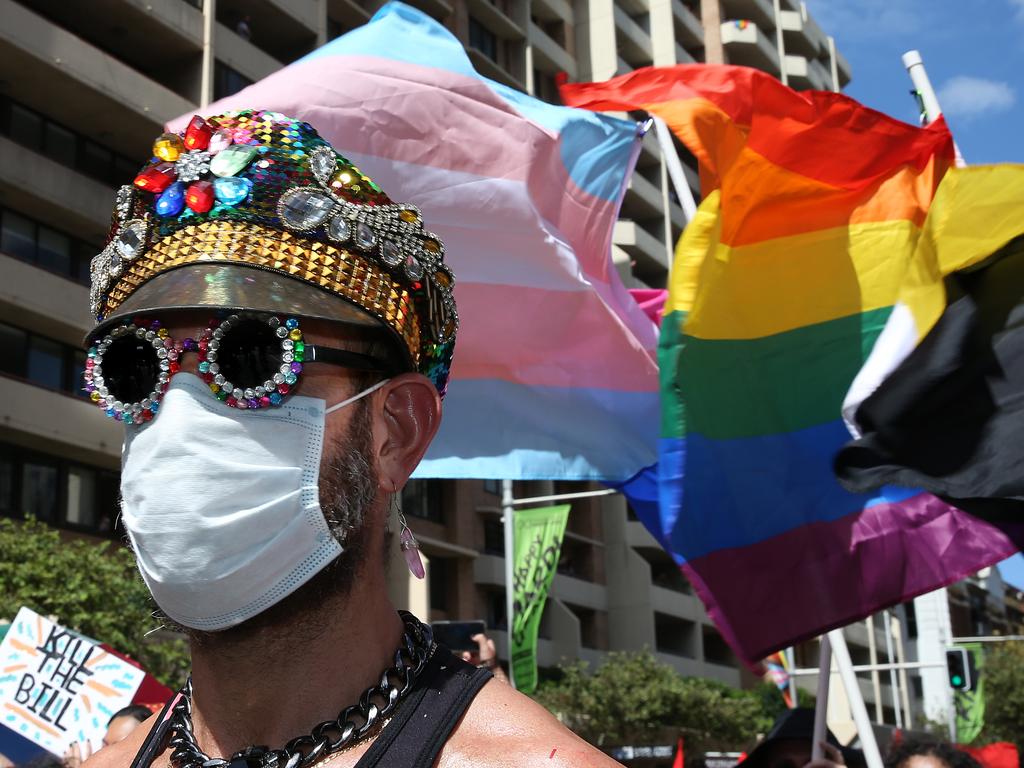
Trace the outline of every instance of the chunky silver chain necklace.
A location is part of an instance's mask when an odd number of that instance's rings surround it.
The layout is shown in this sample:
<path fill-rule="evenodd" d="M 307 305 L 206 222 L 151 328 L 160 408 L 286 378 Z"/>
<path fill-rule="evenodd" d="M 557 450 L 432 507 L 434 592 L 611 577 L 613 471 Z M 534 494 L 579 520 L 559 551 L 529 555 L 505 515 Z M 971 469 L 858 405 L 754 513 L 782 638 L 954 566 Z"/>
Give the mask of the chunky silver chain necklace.
<path fill-rule="evenodd" d="M 192 722 L 192 686 L 190 677 L 182 689 L 169 721 L 170 731 L 171 762 L 174 768 L 307 768 L 322 758 L 354 745 L 365 738 L 392 713 L 402 699 L 414 686 L 431 654 L 433 643 L 431 629 L 409 613 L 400 611 L 405 627 L 401 644 L 394 654 L 394 665 L 383 672 L 378 683 L 364 691 L 357 704 L 344 708 L 335 720 L 324 721 L 313 728 L 310 734 L 291 739 L 282 749 L 251 745 L 227 758 L 211 758 L 201 750 L 195 739 Z"/>

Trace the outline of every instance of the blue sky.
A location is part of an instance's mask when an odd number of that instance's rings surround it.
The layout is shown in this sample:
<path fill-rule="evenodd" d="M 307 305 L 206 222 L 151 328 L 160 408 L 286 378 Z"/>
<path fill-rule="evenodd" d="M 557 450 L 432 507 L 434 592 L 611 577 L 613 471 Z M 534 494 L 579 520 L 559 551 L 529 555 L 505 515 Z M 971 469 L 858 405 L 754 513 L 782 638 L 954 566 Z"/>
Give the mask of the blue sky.
<path fill-rule="evenodd" d="M 845 93 L 871 107 L 908 122 L 917 122 L 917 107 L 909 92 L 912 86 L 901 61 L 901 54 L 910 49 L 919 50 L 948 122 L 967 163 L 1024 162 L 1024 45 L 1024 0 L 804 0 L 825 33 L 834 36 L 838 48 L 850 63 L 853 78 Z"/>
<path fill-rule="evenodd" d="M 900 57 L 909 49 L 919 50 L 947 120 L 966 161 L 970 164 L 1001 162 L 1024 162 L 1024 8 L 1024 0 L 804 0 L 823 30 L 835 38 L 837 47 L 849 61 L 853 79 L 845 92 L 864 104 L 904 121 L 917 122 L 917 106 L 909 91 L 913 88 Z M 1004 580 L 1024 589 L 1024 556 L 1019 554 L 999 565 Z"/>

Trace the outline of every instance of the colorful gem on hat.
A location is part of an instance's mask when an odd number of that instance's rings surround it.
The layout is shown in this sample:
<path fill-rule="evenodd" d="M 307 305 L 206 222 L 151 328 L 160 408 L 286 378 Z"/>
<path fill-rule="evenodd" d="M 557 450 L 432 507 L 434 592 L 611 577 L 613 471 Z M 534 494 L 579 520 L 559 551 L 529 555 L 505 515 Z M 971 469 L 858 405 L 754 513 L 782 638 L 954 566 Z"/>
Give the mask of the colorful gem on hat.
<path fill-rule="evenodd" d="M 335 207 L 335 201 L 328 195 L 309 187 L 291 189 L 281 197 L 278 203 L 278 213 L 285 225 L 295 230 L 306 231 L 314 229 L 324 222 Z"/>
<path fill-rule="evenodd" d="M 231 206 L 235 206 L 247 197 L 252 187 L 252 180 L 242 177 L 218 177 L 213 181 L 215 196 L 218 202 Z"/>
<path fill-rule="evenodd" d="M 204 213 L 209 211 L 212 207 L 214 202 L 215 196 L 213 184 L 208 181 L 195 181 L 188 188 L 185 197 L 186 203 L 191 210 L 197 213 Z"/>
<path fill-rule="evenodd" d="M 372 228 L 365 222 L 360 221 L 357 226 L 356 231 L 355 242 L 357 246 L 365 250 L 371 249 L 376 243 L 377 238 Z"/>
<path fill-rule="evenodd" d="M 211 161 L 210 170 L 215 176 L 226 177 L 236 175 L 250 163 L 257 153 L 257 147 L 245 144 L 234 144 L 216 154 Z"/>
<path fill-rule="evenodd" d="M 185 190 L 184 185 L 180 182 L 176 182 L 164 190 L 157 199 L 155 206 L 156 211 L 158 215 L 164 217 L 177 215 L 183 210 L 185 203 Z"/>
<path fill-rule="evenodd" d="M 159 194 L 176 180 L 175 167 L 171 162 L 161 162 L 156 164 L 152 164 L 143 169 L 135 178 L 134 185 L 139 189 Z"/>
<path fill-rule="evenodd" d="M 205 150 L 209 146 L 210 140 L 214 132 L 214 126 L 197 114 L 191 120 L 185 132 L 184 143 L 185 147 L 189 150 Z"/>
<path fill-rule="evenodd" d="M 139 255 L 145 246 L 146 236 L 146 227 L 143 221 L 134 221 L 128 223 L 119 233 L 114 242 L 117 253 L 124 259 L 130 261 Z"/>
<path fill-rule="evenodd" d="M 213 134 L 208 145 L 207 150 L 211 155 L 215 154 L 229 147 L 233 142 L 233 137 L 231 133 L 224 129 L 220 129 Z"/>
<path fill-rule="evenodd" d="M 188 152 L 181 156 L 175 165 L 179 182 L 190 182 L 198 180 L 210 171 L 210 154 L 206 151 L 198 150 Z"/>
<path fill-rule="evenodd" d="M 310 167 L 316 179 L 322 183 L 328 183 L 331 176 L 337 167 L 337 158 L 334 151 L 329 147 L 324 146 L 315 149 L 310 158 Z"/>
<path fill-rule="evenodd" d="M 171 133 L 165 133 L 158 138 L 154 143 L 152 150 L 153 155 L 166 162 L 176 162 L 180 156 L 185 150 L 183 141 L 177 134 Z"/>
<path fill-rule="evenodd" d="M 341 243 L 346 242 L 351 236 L 351 226 L 348 220 L 343 216 L 339 214 L 334 216 L 328 224 L 327 233 L 330 238 Z"/>

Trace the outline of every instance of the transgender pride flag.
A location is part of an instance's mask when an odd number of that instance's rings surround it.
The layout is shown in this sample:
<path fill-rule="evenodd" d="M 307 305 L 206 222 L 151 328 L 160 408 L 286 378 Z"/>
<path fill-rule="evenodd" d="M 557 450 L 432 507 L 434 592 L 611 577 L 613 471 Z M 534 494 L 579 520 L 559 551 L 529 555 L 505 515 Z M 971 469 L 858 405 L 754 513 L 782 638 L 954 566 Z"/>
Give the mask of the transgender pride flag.
<path fill-rule="evenodd" d="M 242 108 L 273 109 L 310 122 L 335 148 L 359 165 L 396 200 L 418 205 L 429 228 L 444 238 L 447 260 L 457 276 L 456 296 L 462 321 L 440 433 L 417 472 L 420 477 L 626 480 L 656 460 L 659 416 L 656 327 L 622 286 L 610 257 L 611 231 L 639 146 L 635 124 L 586 111 L 549 105 L 478 76 L 459 42 L 440 24 L 409 6 L 393 1 L 366 24 L 235 95 L 212 104 L 207 114 Z"/>

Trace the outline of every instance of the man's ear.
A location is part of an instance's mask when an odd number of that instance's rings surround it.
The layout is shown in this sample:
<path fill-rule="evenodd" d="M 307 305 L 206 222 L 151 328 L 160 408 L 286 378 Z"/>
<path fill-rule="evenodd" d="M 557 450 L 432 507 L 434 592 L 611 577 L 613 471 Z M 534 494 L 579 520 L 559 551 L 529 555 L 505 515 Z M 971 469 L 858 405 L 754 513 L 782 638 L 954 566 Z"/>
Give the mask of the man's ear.
<path fill-rule="evenodd" d="M 380 407 L 375 409 L 374 430 L 374 446 L 376 450 L 378 476 L 381 489 L 390 492 L 403 487 L 426 451 L 440 425 L 442 409 L 440 396 L 431 381 L 421 374 L 407 373 L 393 377 L 378 393 Z"/>

